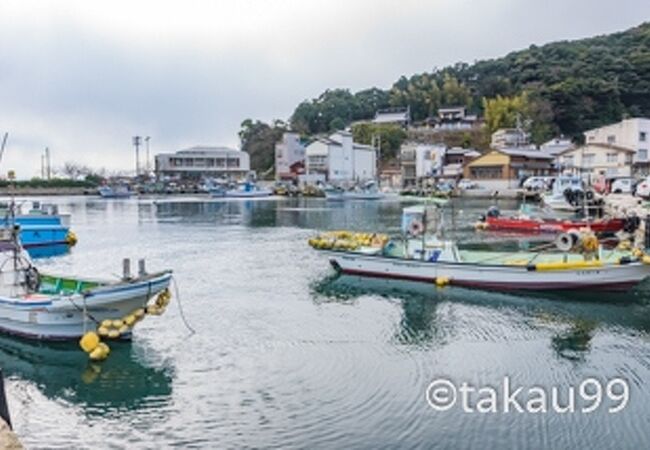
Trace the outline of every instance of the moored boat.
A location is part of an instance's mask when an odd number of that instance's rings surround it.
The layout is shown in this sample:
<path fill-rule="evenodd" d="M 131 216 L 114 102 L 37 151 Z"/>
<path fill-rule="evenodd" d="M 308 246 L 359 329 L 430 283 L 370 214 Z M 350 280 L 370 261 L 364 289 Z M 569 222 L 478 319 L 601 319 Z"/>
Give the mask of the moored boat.
<path fill-rule="evenodd" d="M 410 207 L 403 217 L 402 226 L 404 233 L 401 239 L 393 239 L 385 243 L 370 245 L 350 234 L 324 234 L 309 243 L 327 255 L 333 267 L 340 273 L 370 277 L 408 280 L 492 290 L 628 290 L 650 276 L 650 257 L 643 255 L 639 250 L 627 251 L 613 250 L 604 252 L 593 235 L 588 235 L 569 251 L 555 252 L 507 252 L 462 250 L 452 241 L 426 236 L 426 224 L 428 220 L 424 208 Z"/>
<path fill-rule="evenodd" d="M 132 277 L 126 273 L 123 279 L 114 281 L 61 276 L 39 272 L 18 242 L 15 230 L 2 229 L 0 240 L 0 259 L 4 268 L 0 282 L 0 332 L 38 340 L 63 340 L 80 338 L 87 330 L 98 328 L 103 321 L 118 320 L 133 314 L 142 319 L 150 299 L 168 289 L 171 278 L 171 270 L 150 274 L 146 273 L 142 264 L 139 275 Z M 113 337 L 129 338 L 134 321 Z"/>
<path fill-rule="evenodd" d="M 20 226 L 19 239 L 23 247 L 34 257 L 38 253 L 34 250 L 41 247 L 68 246 L 76 244 L 77 240 L 76 235 L 70 231 L 70 214 L 60 214 L 56 205 L 43 204 L 34 201 L 27 214 L 22 214 L 21 207 L 12 202 L 0 204 L 0 227 L 4 228 L 16 225 Z"/>
<path fill-rule="evenodd" d="M 497 231 L 513 231 L 523 233 L 564 233 L 585 228 L 589 229 L 595 233 L 600 234 L 612 234 L 624 229 L 628 232 L 633 232 L 639 224 L 639 219 L 635 217 L 623 218 L 572 219 L 568 218 L 564 219 L 535 216 L 524 214 L 520 214 L 508 216 L 502 216 L 497 208 L 491 207 L 476 225 L 478 229 L 483 229 Z"/>
<path fill-rule="evenodd" d="M 258 185 L 251 181 L 247 181 L 238 184 L 236 188 L 227 190 L 221 194 L 222 193 L 211 192 L 211 195 L 218 197 L 245 198 L 268 197 L 274 193 L 270 189 L 260 188 Z"/>
<path fill-rule="evenodd" d="M 103 198 L 112 199 L 121 199 L 130 198 L 131 192 L 127 185 L 119 185 L 113 186 L 105 185 L 99 187 L 98 190 L 99 195 Z"/>
<path fill-rule="evenodd" d="M 362 186 L 358 186 L 349 190 L 341 189 L 343 188 L 332 187 L 325 190 L 325 195 L 327 200 L 335 201 L 356 200 L 379 200 L 384 198 L 385 194 L 378 189 L 376 183 L 372 181 L 366 183 Z"/>

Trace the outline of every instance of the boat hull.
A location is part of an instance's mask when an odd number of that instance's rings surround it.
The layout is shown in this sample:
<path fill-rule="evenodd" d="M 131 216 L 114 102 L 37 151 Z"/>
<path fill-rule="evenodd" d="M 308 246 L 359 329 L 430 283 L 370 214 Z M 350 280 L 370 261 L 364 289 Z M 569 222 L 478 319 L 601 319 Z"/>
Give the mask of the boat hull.
<path fill-rule="evenodd" d="M 27 300 L 0 297 L 0 332 L 36 340 L 55 341 L 77 339 L 83 335 L 85 331 L 95 329 L 97 325 L 93 320 L 86 319 L 83 311 L 84 305 L 84 295 L 78 294 L 59 296 L 34 295 Z M 171 280 L 171 273 L 167 272 L 142 280 L 106 286 L 89 291 L 85 296 L 87 314 L 97 321 L 120 318 L 145 305 L 153 297 L 168 287 Z"/>
<path fill-rule="evenodd" d="M 358 200 L 379 200 L 385 197 L 383 193 L 326 193 L 326 199 L 332 201 Z"/>
<path fill-rule="evenodd" d="M 588 222 L 584 221 L 545 219 L 526 219 L 515 217 L 491 217 L 487 216 L 486 221 L 488 230 L 496 230 L 513 231 L 535 233 L 559 233 L 582 228 L 589 227 L 594 233 L 614 233 L 623 229 L 625 222 L 623 219 L 616 219 Z"/>
<path fill-rule="evenodd" d="M 215 196 L 230 198 L 249 198 L 268 197 L 274 194 L 269 190 L 244 191 L 239 191 L 235 190 L 233 191 L 228 191 L 223 195 L 212 195 Z"/>
<path fill-rule="evenodd" d="M 637 262 L 621 265 L 610 265 L 599 267 L 562 270 L 536 271 L 524 266 L 518 266 L 422 261 L 371 255 L 364 255 L 347 252 L 324 251 L 329 257 L 331 263 L 336 270 L 345 274 L 378 278 L 395 279 L 433 283 L 438 279 L 445 278 L 451 285 L 491 290 L 592 290 L 623 291 L 631 289 L 650 275 L 650 266 Z"/>

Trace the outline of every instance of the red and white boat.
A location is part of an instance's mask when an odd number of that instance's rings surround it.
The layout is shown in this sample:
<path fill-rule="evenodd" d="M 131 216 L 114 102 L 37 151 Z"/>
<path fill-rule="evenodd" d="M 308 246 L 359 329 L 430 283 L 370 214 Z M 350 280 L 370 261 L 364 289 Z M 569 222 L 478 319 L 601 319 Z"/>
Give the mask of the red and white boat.
<path fill-rule="evenodd" d="M 585 228 L 590 228 L 594 233 L 601 234 L 612 234 L 622 230 L 633 232 L 638 224 L 636 218 L 614 218 L 592 219 L 588 220 L 582 219 L 560 219 L 554 218 L 532 217 L 525 215 L 501 216 L 497 210 L 491 208 L 478 224 L 478 228 L 497 231 L 512 231 L 526 233 L 564 233 Z"/>

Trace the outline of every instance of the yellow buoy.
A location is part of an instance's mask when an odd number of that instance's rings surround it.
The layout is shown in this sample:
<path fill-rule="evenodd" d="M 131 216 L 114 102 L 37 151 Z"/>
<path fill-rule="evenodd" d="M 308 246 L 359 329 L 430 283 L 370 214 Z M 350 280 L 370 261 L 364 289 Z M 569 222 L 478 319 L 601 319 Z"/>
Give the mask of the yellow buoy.
<path fill-rule="evenodd" d="M 650 264 L 650 255 L 644 255 L 642 258 L 642 262 L 645 264 Z"/>
<path fill-rule="evenodd" d="M 98 346 L 89 354 L 90 359 L 94 361 L 100 361 L 105 359 L 108 355 L 102 347 Z"/>
<path fill-rule="evenodd" d="M 117 329 L 121 328 L 124 324 L 122 320 L 113 320 L 112 325 L 112 327 Z"/>
<path fill-rule="evenodd" d="M 110 348 L 106 343 L 102 342 L 100 342 L 99 346 L 102 350 L 107 356 L 110 354 Z"/>
<path fill-rule="evenodd" d="M 96 332 L 88 332 L 80 339 L 80 347 L 87 353 L 94 351 L 100 343 L 100 339 Z"/>
<path fill-rule="evenodd" d="M 145 315 L 145 311 L 143 308 L 139 308 L 133 312 L 133 314 L 136 318 L 137 320 L 141 320 Z"/>
<path fill-rule="evenodd" d="M 119 331 L 120 335 L 127 333 L 129 331 L 129 327 L 127 325 L 123 325 L 118 331 Z"/>
<path fill-rule="evenodd" d="M 126 316 L 123 320 L 126 325 L 131 326 L 136 322 L 136 318 L 135 315 L 131 314 L 131 315 Z"/>
<path fill-rule="evenodd" d="M 75 233 L 71 231 L 69 231 L 65 239 L 66 243 L 70 246 L 75 246 L 78 241 L 78 239 Z"/>
<path fill-rule="evenodd" d="M 98 335 L 104 337 L 108 336 L 109 332 L 109 328 L 102 326 L 100 326 L 97 331 Z"/>
<path fill-rule="evenodd" d="M 119 338 L 120 334 L 119 330 L 113 329 L 109 331 L 108 337 L 112 339 L 114 339 Z"/>
<path fill-rule="evenodd" d="M 438 287 L 442 287 L 447 285 L 450 283 L 450 279 L 447 277 L 441 276 L 443 277 L 438 277 L 435 279 L 435 283 Z"/>
<path fill-rule="evenodd" d="M 107 328 L 111 328 L 112 326 L 112 320 L 103 320 L 101 323 L 101 327 Z"/>

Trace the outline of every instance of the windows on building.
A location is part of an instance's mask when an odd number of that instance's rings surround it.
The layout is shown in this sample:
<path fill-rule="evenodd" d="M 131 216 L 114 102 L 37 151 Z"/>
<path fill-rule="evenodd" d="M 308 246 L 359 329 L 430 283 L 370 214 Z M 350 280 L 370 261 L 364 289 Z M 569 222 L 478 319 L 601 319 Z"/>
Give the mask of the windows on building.
<path fill-rule="evenodd" d="M 471 178 L 476 179 L 498 179 L 502 178 L 503 168 L 502 166 L 490 166 L 488 167 L 472 167 L 470 170 Z"/>
<path fill-rule="evenodd" d="M 639 149 L 637 153 L 637 160 L 642 161 L 647 161 L 648 157 L 648 150 L 646 149 Z"/>
<path fill-rule="evenodd" d="M 589 167 L 594 165 L 595 159 L 595 154 L 591 153 L 588 153 L 584 154 L 582 159 L 583 165 L 584 166 Z"/>
<path fill-rule="evenodd" d="M 641 132 L 639 132 L 639 141 L 642 142 L 646 142 L 647 140 L 647 132 L 643 131 Z"/>
<path fill-rule="evenodd" d="M 607 163 L 616 163 L 618 159 L 618 154 L 615 152 L 610 152 L 612 153 L 607 153 L 606 158 Z"/>
<path fill-rule="evenodd" d="M 608 135 L 607 138 L 607 142 L 608 144 L 612 144 L 616 142 L 616 136 L 614 135 Z"/>
<path fill-rule="evenodd" d="M 574 164 L 574 156 L 572 155 L 567 155 L 563 157 L 563 162 L 565 166 L 573 166 Z"/>

